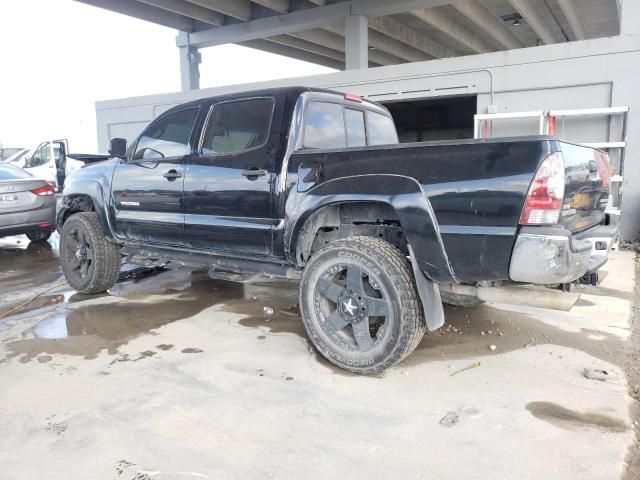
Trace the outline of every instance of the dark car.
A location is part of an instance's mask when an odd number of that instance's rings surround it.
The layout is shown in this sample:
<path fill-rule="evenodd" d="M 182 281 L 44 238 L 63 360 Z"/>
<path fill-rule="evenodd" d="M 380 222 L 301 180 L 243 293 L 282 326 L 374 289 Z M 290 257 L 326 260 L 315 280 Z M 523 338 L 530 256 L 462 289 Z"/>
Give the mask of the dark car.
<path fill-rule="evenodd" d="M 580 279 L 595 273 L 605 261 L 617 228 L 605 212 L 610 184 L 607 156 L 602 152 L 547 136 L 399 144 L 392 117 L 383 106 L 354 95 L 299 87 L 234 94 L 199 100 L 175 107 L 155 119 L 127 150 L 124 139 L 112 139 L 110 151 L 114 158 L 78 170 L 68 178 L 57 220 L 61 235 L 61 254 L 65 276 L 72 287 L 83 293 L 105 291 L 117 280 L 121 254 L 145 263 L 168 262 L 207 268 L 213 277 L 244 281 L 261 274 L 301 278 L 299 302 L 302 319 L 313 344 L 330 362 L 359 373 L 375 373 L 403 359 L 417 346 L 426 329 L 435 330 L 444 324 L 442 301 L 467 306 L 486 300 L 539 305 L 572 305 L 578 298 L 562 291 Z M 554 285 L 556 290 L 519 288 L 526 284 Z"/>
<path fill-rule="evenodd" d="M 45 180 L 37 179 L 27 172 L 12 165 L 0 163 L 0 237 L 24 234 L 32 241 L 46 241 L 55 229 L 56 200 L 54 195 L 55 187 Z"/>

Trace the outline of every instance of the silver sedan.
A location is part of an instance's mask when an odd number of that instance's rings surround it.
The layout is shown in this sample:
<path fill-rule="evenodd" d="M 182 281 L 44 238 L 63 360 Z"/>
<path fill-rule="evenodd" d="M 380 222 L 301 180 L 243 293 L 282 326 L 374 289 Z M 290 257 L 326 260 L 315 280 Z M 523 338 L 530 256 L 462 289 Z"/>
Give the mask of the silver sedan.
<path fill-rule="evenodd" d="M 0 163 L 0 237 L 24 234 L 32 241 L 46 241 L 55 229 L 55 216 L 56 210 L 55 187 L 45 180 L 36 178 L 27 172 L 17 167 L 4 163 Z"/>

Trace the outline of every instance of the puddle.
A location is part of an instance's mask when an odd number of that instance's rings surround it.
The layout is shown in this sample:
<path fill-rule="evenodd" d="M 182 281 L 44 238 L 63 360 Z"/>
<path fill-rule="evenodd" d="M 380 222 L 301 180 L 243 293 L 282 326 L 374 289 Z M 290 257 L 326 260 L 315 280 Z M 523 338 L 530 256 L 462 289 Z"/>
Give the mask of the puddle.
<path fill-rule="evenodd" d="M 526 409 L 534 416 L 539 419 L 546 421 L 557 427 L 570 430 L 593 428 L 603 431 L 610 432 L 624 432 L 629 428 L 624 421 L 610 416 L 598 413 L 594 413 L 580 412 L 568 409 L 552 402 L 539 401 L 537 402 L 531 402 L 526 405 Z"/>

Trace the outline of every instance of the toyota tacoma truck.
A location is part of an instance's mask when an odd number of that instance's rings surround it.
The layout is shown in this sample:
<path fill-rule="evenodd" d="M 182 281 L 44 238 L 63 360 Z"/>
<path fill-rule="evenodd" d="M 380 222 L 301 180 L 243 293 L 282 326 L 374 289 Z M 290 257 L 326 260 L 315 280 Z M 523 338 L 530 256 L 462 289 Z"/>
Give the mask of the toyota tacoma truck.
<path fill-rule="evenodd" d="M 383 106 L 354 95 L 301 87 L 238 93 L 197 100 L 172 108 L 151 122 L 129 147 L 123 138 L 110 140 L 110 159 L 78 169 L 67 179 L 57 215 L 57 227 L 61 233 L 60 255 L 66 280 L 77 291 L 88 294 L 109 290 L 118 277 L 122 255 L 132 262 L 147 265 L 172 263 L 207 269 L 212 277 L 245 282 L 260 275 L 300 278 L 299 307 L 308 336 L 321 354 L 338 366 L 359 373 L 377 373 L 409 356 L 426 332 L 444 324 L 443 302 L 467 307 L 488 300 L 568 309 L 576 300 L 568 287 L 580 279 L 593 278 L 606 259 L 618 229 L 605 212 L 610 186 L 608 159 L 603 152 L 545 136 L 399 144 L 392 117 Z"/>

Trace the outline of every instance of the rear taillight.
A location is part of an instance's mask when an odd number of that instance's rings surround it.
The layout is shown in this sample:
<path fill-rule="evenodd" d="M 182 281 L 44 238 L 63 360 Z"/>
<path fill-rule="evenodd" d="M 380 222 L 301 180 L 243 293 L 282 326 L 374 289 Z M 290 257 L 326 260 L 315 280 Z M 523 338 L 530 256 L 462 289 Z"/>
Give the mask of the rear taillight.
<path fill-rule="evenodd" d="M 554 224 L 558 223 L 564 197 L 565 175 L 562 155 L 559 151 L 548 156 L 539 167 L 529 188 L 520 220 L 520 225 L 529 225 Z"/>
<path fill-rule="evenodd" d="M 31 194 L 32 193 L 39 196 L 53 195 L 55 192 L 55 186 L 50 184 L 31 190 Z"/>

